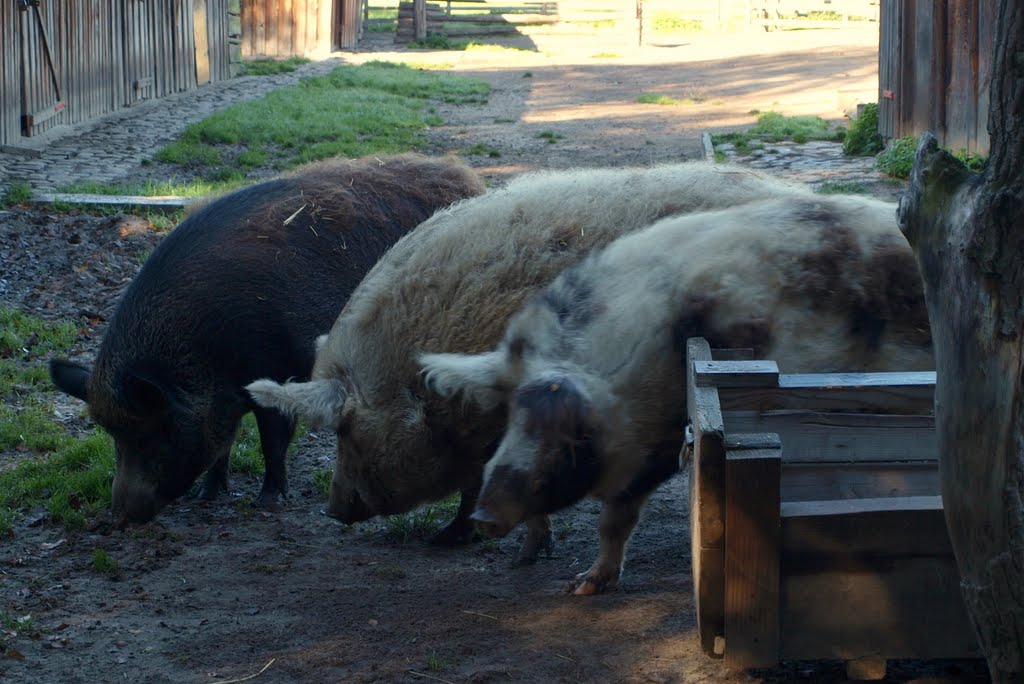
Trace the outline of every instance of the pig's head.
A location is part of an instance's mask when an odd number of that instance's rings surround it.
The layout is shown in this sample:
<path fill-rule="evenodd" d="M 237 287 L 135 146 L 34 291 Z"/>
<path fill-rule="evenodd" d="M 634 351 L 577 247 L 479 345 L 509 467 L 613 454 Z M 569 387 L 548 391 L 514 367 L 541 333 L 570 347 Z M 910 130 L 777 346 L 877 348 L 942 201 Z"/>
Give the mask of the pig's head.
<path fill-rule="evenodd" d="M 280 384 L 271 380 L 257 380 L 246 388 L 256 403 L 294 417 L 305 417 L 313 427 L 329 427 L 337 433 L 337 458 L 325 512 L 345 523 L 359 522 L 375 516 L 405 512 L 426 501 L 436 498 L 436 483 L 443 478 L 436 471 L 451 448 L 442 437 L 430 429 L 426 405 L 417 387 L 398 387 L 375 391 L 372 397 L 355 386 L 346 373 L 340 372 L 332 377 Z"/>
<path fill-rule="evenodd" d="M 605 467 L 601 449 L 605 434 L 613 429 L 610 393 L 604 382 L 578 368 L 549 362 L 535 347 L 515 338 L 495 351 L 477 355 L 447 354 L 423 354 L 419 359 L 429 387 L 443 396 L 456 394 L 485 408 L 503 403 L 508 406 L 507 428 L 500 445 L 485 468 L 482 489 L 472 518 L 483 533 L 501 537 L 529 516 L 557 511 L 583 498 L 603 478 Z"/>
<path fill-rule="evenodd" d="M 130 522 L 145 522 L 152 519 L 167 503 L 185 494 L 196 479 L 220 456 L 227 453 L 234 438 L 240 416 L 238 398 L 210 397 L 206 391 L 187 391 L 168 377 L 154 370 L 115 370 L 105 367 L 92 370 L 63 360 L 53 359 L 50 364 L 50 376 L 59 390 L 87 402 L 91 418 L 113 436 L 115 445 L 116 469 L 112 493 L 113 514 Z"/>

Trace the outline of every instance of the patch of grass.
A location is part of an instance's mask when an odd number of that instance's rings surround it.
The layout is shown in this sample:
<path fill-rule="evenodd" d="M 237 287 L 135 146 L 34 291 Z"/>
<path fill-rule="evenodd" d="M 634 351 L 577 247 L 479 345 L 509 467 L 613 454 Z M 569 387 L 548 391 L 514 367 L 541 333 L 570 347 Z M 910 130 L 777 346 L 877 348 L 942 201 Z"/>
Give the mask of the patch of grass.
<path fill-rule="evenodd" d="M 333 476 L 333 470 L 331 469 L 325 468 L 314 471 L 312 478 L 314 489 L 320 493 L 322 497 L 326 499 L 329 493 L 331 483 Z"/>
<path fill-rule="evenodd" d="M 49 513 L 50 520 L 70 528 L 82 528 L 88 516 L 109 507 L 115 466 L 115 460 L 111 441 L 106 434 L 96 431 L 81 439 L 71 439 L 62 432 L 45 445 L 37 445 L 39 451 L 50 452 L 23 461 L 17 466 L 0 474 L 0 508 L 20 513 L 41 506 Z M 50 430 L 61 430 L 56 424 L 49 422 Z M 0 425 L 9 422 L 0 417 Z"/>
<path fill-rule="evenodd" d="M 0 358 L 11 358 L 25 360 L 31 360 L 53 352 L 66 353 L 77 337 L 78 332 L 76 326 L 68 322 L 50 322 L 4 305 L 0 305 Z"/>
<path fill-rule="evenodd" d="M 29 634 L 37 631 L 32 620 L 31 615 L 28 614 L 19 616 L 6 610 L 0 612 L 0 626 L 7 630 L 25 634 Z"/>
<path fill-rule="evenodd" d="M 659 93 L 642 93 L 637 97 L 636 102 L 644 104 L 671 105 L 687 105 L 699 103 L 702 100 L 691 98 L 678 99 Z"/>
<path fill-rule="evenodd" d="M 4 208 L 27 203 L 32 199 L 32 190 L 28 183 L 21 181 L 13 181 L 9 183 L 8 189 L 0 200 L 0 207 Z"/>
<path fill-rule="evenodd" d="M 870 192 L 869 188 L 863 184 L 854 182 L 834 181 L 826 181 L 819 186 L 816 191 L 819 194 L 866 194 Z"/>
<path fill-rule="evenodd" d="M 912 171 L 917 142 L 916 136 L 906 136 L 902 138 L 892 140 L 876 158 L 876 167 L 885 174 L 897 178 L 907 179 Z"/>
<path fill-rule="evenodd" d="M 384 519 L 385 530 L 389 538 L 404 543 L 413 538 L 425 539 L 438 531 L 453 518 L 459 506 L 460 496 L 456 494 L 446 499 L 436 503 L 428 504 L 408 513 L 389 516 Z"/>
<path fill-rule="evenodd" d="M 968 152 L 966 149 L 962 148 L 953 155 L 964 164 L 969 169 L 975 172 L 983 171 L 988 162 L 988 156 L 983 156 Z"/>
<path fill-rule="evenodd" d="M 715 163 L 725 163 L 727 158 L 724 152 L 718 150 L 714 150 L 713 155 L 713 159 Z"/>
<path fill-rule="evenodd" d="M 525 72 L 524 72 L 522 76 L 524 78 L 531 78 L 533 77 L 533 73 L 529 71 Z"/>
<path fill-rule="evenodd" d="M 500 157 L 501 153 L 494 148 L 482 143 L 477 143 L 466 150 L 466 154 L 477 156 L 485 156 L 495 158 Z"/>
<path fill-rule="evenodd" d="M 412 41 L 407 45 L 412 48 L 443 50 L 465 50 L 469 42 L 452 41 L 447 34 L 438 32 L 431 32 L 424 39 Z"/>
<path fill-rule="evenodd" d="M 441 658 L 433 651 L 426 661 L 427 669 L 433 672 L 439 672 L 443 671 L 455 663 L 452 661 Z"/>
<path fill-rule="evenodd" d="M 704 29 L 703 22 L 699 20 L 687 19 L 678 16 L 668 12 L 656 12 L 652 19 L 651 28 L 654 33 L 678 33 L 683 32 L 687 33 L 700 32 Z"/>
<path fill-rule="evenodd" d="M 591 58 L 600 59 L 615 59 L 623 57 L 620 53 L 611 52 L 607 51 L 603 51 L 591 55 Z"/>
<path fill-rule="evenodd" d="M 564 135 L 551 131 L 544 131 L 537 134 L 536 138 L 545 139 L 549 144 L 553 144 L 560 140 L 564 139 Z"/>
<path fill-rule="evenodd" d="M 859 116 L 852 122 L 850 129 L 843 142 L 843 154 L 847 156 L 875 156 L 884 148 L 882 138 L 878 131 L 878 103 L 868 103 L 863 107 Z"/>
<path fill-rule="evenodd" d="M 255 563 L 252 567 L 253 571 L 258 573 L 265 574 L 273 574 L 281 570 L 281 567 L 266 563 Z"/>
<path fill-rule="evenodd" d="M 299 66 L 310 62 L 308 58 L 292 56 L 285 59 L 265 58 L 256 58 L 248 60 L 243 60 L 240 66 L 239 75 L 246 76 L 266 76 L 294 72 Z"/>
<path fill-rule="evenodd" d="M 92 181 L 83 181 L 70 184 L 61 188 L 61 192 L 108 195 L 134 195 L 150 197 L 169 196 L 192 197 L 200 197 L 227 189 L 203 179 L 182 180 L 172 177 L 164 180 L 150 180 L 140 183 L 107 183 Z"/>
<path fill-rule="evenodd" d="M 494 119 L 494 124 L 505 124 L 514 123 L 518 120 L 511 118 L 505 118 L 499 117 Z"/>
<path fill-rule="evenodd" d="M 232 448 L 230 459 L 230 471 L 249 475 L 258 476 L 264 473 L 265 467 L 257 424 L 253 414 L 249 413 L 244 416 L 239 430 Z"/>
<path fill-rule="evenodd" d="M 303 79 L 295 86 L 276 89 L 258 100 L 238 103 L 186 128 L 178 140 L 156 153 L 161 162 L 203 168 L 204 179 L 220 188 L 246 182 L 241 167 L 266 164 L 281 168 L 338 155 L 353 157 L 409 151 L 424 141 L 424 101 L 437 100 L 455 104 L 484 103 L 490 95 L 490 84 L 481 79 L 417 70 L 400 63 L 372 61 L 362 65 L 342 65 L 325 75 Z"/>
<path fill-rule="evenodd" d="M 779 142 L 787 139 L 799 144 L 812 140 L 825 140 L 842 141 L 847 134 L 844 127 L 834 127 L 820 117 L 801 116 L 791 117 L 775 112 L 761 112 L 752 109 L 751 113 L 757 115 L 757 123 L 745 131 L 712 135 L 712 144 L 730 143 L 734 145 L 737 152 L 741 154 L 748 154 L 754 144 L 768 142 Z"/>
<path fill-rule="evenodd" d="M 105 575 L 111 578 L 115 578 L 120 572 L 119 560 L 111 557 L 104 549 L 96 547 L 93 552 L 90 564 L 91 569 L 100 574 Z"/>

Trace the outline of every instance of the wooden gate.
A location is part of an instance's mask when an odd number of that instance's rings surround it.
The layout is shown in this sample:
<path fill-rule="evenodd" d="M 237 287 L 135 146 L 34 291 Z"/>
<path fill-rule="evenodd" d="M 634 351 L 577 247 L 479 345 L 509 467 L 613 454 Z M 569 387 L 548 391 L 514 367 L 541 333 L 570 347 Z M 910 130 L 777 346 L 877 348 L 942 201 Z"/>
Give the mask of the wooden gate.
<path fill-rule="evenodd" d="M 40 13 L 39 0 L 18 0 L 17 6 L 19 13 L 18 19 L 20 23 L 21 73 L 20 93 L 21 97 L 21 127 L 23 136 L 31 136 L 36 127 L 60 113 L 66 107 L 61 95 L 60 79 L 56 71 L 49 30 Z"/>

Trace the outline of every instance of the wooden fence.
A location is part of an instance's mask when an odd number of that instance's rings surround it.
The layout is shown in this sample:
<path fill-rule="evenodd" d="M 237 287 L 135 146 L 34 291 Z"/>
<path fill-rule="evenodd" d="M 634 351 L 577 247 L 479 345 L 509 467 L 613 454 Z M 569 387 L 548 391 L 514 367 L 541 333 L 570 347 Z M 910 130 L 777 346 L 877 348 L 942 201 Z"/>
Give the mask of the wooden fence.
<path fill-rule="evenodd" d="M 879 63 L 879 131 L 885 138 L 896 138 L 930 131 L 936 135 L 942 145 L 954 150 L 965 149 L 976 154 L 987 154 L 989 147 L 987 124 L 992 57 L 995 28 L 995 0 L 883 0 L 880 30 Z"/>
<path fill-rule="evenodd" d="M 337 49 L 356 49 L 362 30 L 363 8 L 367 0 L 241 0 L 242 37 L 241 52 L 244 57 L 276 57 L 321 55 Z"/>
<path fill-rule="evenodd" d="M 41 0 L 0 0 L 0 146 L 16 151 L 18 142 L 58 125 L 77 123 L 130 105 L 142 99 L 156 98 L 194 88 L 203 83 L 227 78 L 231 76 L 229 0 L 79 0 L 73 3 Z"/>

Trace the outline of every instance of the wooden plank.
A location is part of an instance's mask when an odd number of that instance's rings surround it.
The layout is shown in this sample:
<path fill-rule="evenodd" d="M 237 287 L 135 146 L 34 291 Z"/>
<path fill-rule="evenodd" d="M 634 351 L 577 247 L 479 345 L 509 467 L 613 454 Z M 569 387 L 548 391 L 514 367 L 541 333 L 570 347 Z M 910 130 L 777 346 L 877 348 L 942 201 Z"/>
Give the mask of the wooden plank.
<path fill-rule="evenodd" d="M 414 0 L 413 4 L 414 10 L 414 33 L 416 41 L 424 40 L 427 35 L 427 28 L 426 5 L 425 0 Z"/>
<path fill-rule="evenodd" d="M 959 576 L 949 543 L 939 497 L 912 497 L 861 501 L 782 503 L 781 508 L 781 657 L 785 659 L 837 658 L 847 660 L 870 658 L 923 658 L 976 657 L 978 652 L 959 591 Z"/>
<path fill-rule="evenodd" d="M 692 372 L 688 374 L 687 393 L 687 407 L 694 439 L 690 484 L 691 545 L 693 560 L 694 597 L 696 608 L 698 633 L 702 649 L 709 656 L 722 656 L 722 651 L 715 646 L 724 636 L 724 621 L 725 562 L 724 551 L 725 517 L 724 482 L 725 472 L 724 427 L 718 401 L 718 391 L 713 388 L 696 386 Z M 703 338 L 692 338 L 687 341 L 687 369 L 692 370 L 696 362 L 711 360 L 711 350 Z"/>
<path fill-rule="evenodd" d="M 698 386 L 727 387 L 774 387 L 778 385 L 779 377 L 779 370 L 777 364 L 772 360 L 724 361 L 711 360 L 707 361 L 695 361 L 693 371 Z"/>
<path fill-rule="evenodd" d="M 196 73 L 196 84 L 202 85 L 210 82 L 210 52 L 207 19 L 207 5 L 206 0 L 193 0 L 192 4 L 195 47 Z"/>
<path fill-rule="evenodd" d="M 934 417 L 929 415 L 889 415 L 858 413 L 843 413 L 793 410 L 763 412 L 755 411 L 728 411 L 722 414 L 727 434 L 734 432 L 771 432 L 779 434 L 786 451 L 786 462 L 857 462 L 922 461 L 936 463 L 938 456 L 936 441 Z"/>
<path fill-rule="evenodd" d="M 941 490 L 937 463 L 873 463 L 869 464 L 839 463 L 818 464 L 806 463 L 789 464 L 784 460 L 782 469 L 781 500 L 787 502 L 897 497 L 936 496 Z"/>
<path fill-rule="evenodd" d="M 312 0 L 296 0 L 295 5 L 295 30 L 293 48 L 295 55 L 302 56 L 307 53 L 307 20 L 310 16 Z"/>
<path fill-rule="evenodd" d="M 726 505 L 725 589 L 725 662 L 729 668 L 772 667 L 778 664 L 779 642 L 779 536 L 781 449 L 777 445 L 773 448 L 757 448 L 768 441 L 763 439 L 734 442 L 734 446 L 751 446 L 755 448 L 732 448 L 727 451 L 725 473 Z"/>
<path fill-rule="evenodd" d="M 32 203 L 47 204 L 56 202 L 101 207 L 121 207 L 173 212 L 186 207 L 195 202 L 197 198 L 192 198 L 173 196 L 130 196 L 102 195 L 82 193 L 39 193 L 32 196 Z"/>
<path fill-rule="evenodd" d="M 855 412 L 861 411 L 912 414 L 927 414 L 933 409 L 935 372 L 914 372 L 910 373 L 811 374 L 779 375 L 778 388 L 720 388 L 718 396 L 724 410 L 756 410 L 763 411 L 787 409 L 828 410 Z"/>

